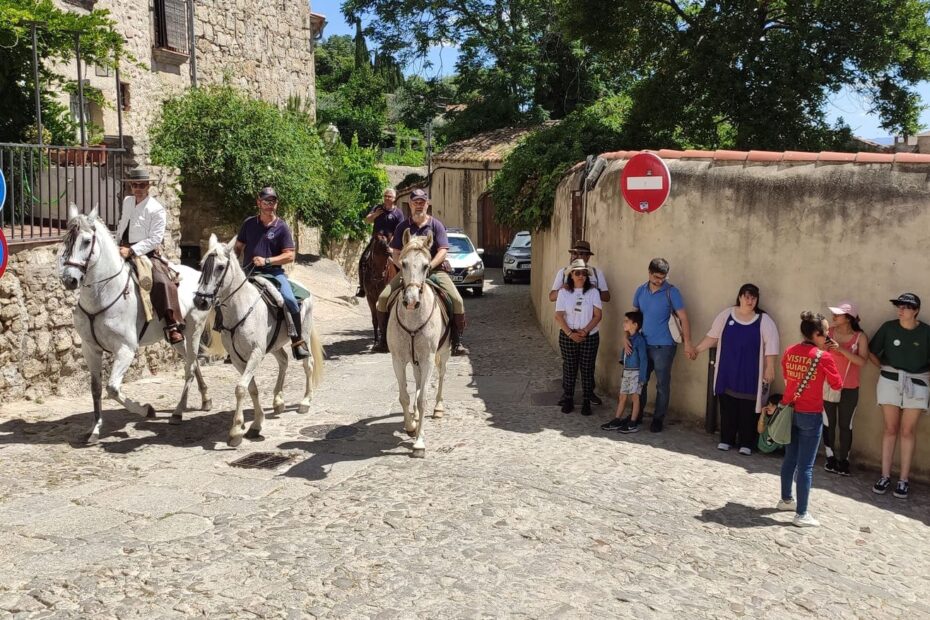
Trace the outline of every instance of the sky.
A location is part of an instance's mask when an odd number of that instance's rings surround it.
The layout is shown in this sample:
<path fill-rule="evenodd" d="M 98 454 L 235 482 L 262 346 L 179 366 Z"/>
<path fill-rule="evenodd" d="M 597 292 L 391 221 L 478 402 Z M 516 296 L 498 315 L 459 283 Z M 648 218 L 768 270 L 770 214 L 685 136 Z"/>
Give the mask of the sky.
<path fill-rule="evenodd" d="M 851 127 L 855 135 L 869 139 L 882 139 L 889 138 L 888 133 L 880 128 L 878 116 L 868 113 L 866 102 L 850 91 L 844 90 L 830 98 L 827 111 L 828 119 L 831 123 L 840 117 Z M 443 48 L 437 47 L 430 52 L 429 59 L 433 66 L 429 68 L 419 65 L 407 66 L 403 72 L 407 75 L 419 75 L 425 78 L 451 74 L 454 70 L 457 52 L 454 48 L 448 47 Z M 355 29 L 344 21 L 340 8 L 341 0 L 318 0 L 310 3 L 312 10 L 325 16 L 327 20 L 324 37 L 347 34 L 355 36 Z M 920 83 L 918 90 L 925 104 L 930 105 L 930 82 Z M 923 130 L 930 129 L 930 108 L 922 112 L 920 122 Z"/>

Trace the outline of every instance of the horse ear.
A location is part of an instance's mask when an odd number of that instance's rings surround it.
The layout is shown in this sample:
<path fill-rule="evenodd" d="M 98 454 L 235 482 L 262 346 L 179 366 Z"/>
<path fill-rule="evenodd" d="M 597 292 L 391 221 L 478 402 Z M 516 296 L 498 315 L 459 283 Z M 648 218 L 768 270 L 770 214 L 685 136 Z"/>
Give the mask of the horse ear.
<path fill-rule="evenodd" d="M 208 244 L 208 252 L 213 251 L 216 247 L 218 243 L 218 239 L 217 239 L 216 235 L 211 233 Z"/>
<path fill-rule="evenodd" d="M 406 246 L 409 241 L 410 237 L 410 231 L 409 229 L 405 229 L 403 234 L 403 238 L 402 239 L 403 243 L 402 245 Z"/>
<path fill-rule="evenodd" d="M 226 247 L 227 252 L 230 257 L 236 257 L 235 246 L 236 246 L 237 238 L 235 235 L 228 243 Z"/>
<path fill-rule="evenodd" d="M 98 217 L 98 212 L 96 207 L 94 207 L 94 208 L 90 213 L 88 216 L 88 221 L 92 224 L 93 224 L 97 221 Z"/>
<path fill-rule="evenodd" d="M 68 221 L 70 222 L 76 218 L 80 215 L 80 213 L 75 203 L 70 203 L 68 210 Z"/>

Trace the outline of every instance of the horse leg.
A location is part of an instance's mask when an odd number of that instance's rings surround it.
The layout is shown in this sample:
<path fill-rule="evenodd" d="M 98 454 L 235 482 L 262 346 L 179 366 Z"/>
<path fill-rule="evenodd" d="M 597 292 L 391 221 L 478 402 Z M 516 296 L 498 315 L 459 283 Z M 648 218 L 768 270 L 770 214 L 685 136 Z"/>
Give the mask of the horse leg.
<path fill-rule="evenodd" d="M 187 354 L 192 356 L 193 372 L 196 379 L 201 397 L 201 411 L 209 411 L 212 407 L 212 401 L 208 394 L 208 388 L 203 376 L 199 361 L 199 355 L 201 348 L 201 343 L 203 334 L 208 327 L 207 320 L 207 313 L 197 318 L 194 328 L 187 343 L 188 349 Z M 195 315 L 195 312 L 200 313 L 196 311 L 191 313 L 192 319 Z"/>
<path fill-rule="evenodd" d="M 424 424 L 423 423 L 426 406 L 430 378 L 432 371 L 432 365 L 426 362 L 427 356 L 423 356 L 424 362 L 415 368 L 417 386 L 416 397 L 417 430 L 412 453 L 413 458 L 425 458 Z M 416 370 L 420 370 L 417 374 Z"/>
<path fill-rule="evenodd" d="M 236 447 L 241 444 L 245 430 L 243 404 L 247 391 L 251 393 L 251 387 L 254 383 L 254 375 L 263 356 L 262 348 L 255 348 L 247 360 L 235 389 L 236 401 L 236 408 L 226 443 L 231 447 Z M 260 415 L 264 418 L 258 400 L 257 385 L 252 397 L 256 419 Z"/>
<path fill-rule="evenodd" d="M 259 400 L 259 392 L 256 381 L 253 376 L 248 388 L 251 397 L 253 402 L 253 408 L 254 414 L 253 421 L 244 436 L 249 439 L 257 439 L 261 437 L 261 430 L 263 426 L 264 418 L 264 413 Z"/>
<path fill-rule="evenodd" d="M 94 415 L 94 424 L 90 432 L 84 437 L 84 441 L 88 444 L 95 444 L 99 439 L 102 423 L 102 409 L 101 405 L 102 385 L 102 352 L 95 349 L 85 341 L 82 345 L 84 357 L 90 372 L 91 380 L 91 387 Z"/>
<path fill-rule="evenodd" d="M 303 338 L 309 345 L 311 356 L 303 360 L 303 368 L 305 375 L 305 392 L 298 408 L 298 413 L 304 414 L 309 411 L 314 389 L 322 376 L 323 362 L 323 352 L 318 335 L 313 324 L 312 305 L 307 305 L 302 321 Z"/>
<path fill-rule="evenodd" d="M 442 418 L 444 414 L 443 392 L 444 380 L 447 362 L 449 357 L 450 351 L 449 347 L 445 346 L 437 352 L 436 357 L 438 377 L 438 383 L 435 407 L 433 413 L 433 418 Z"/>
<path fill-rule="evenodd" d="M 278 349 L 272 352 L 278 364 L 278 374 L 274 390 L 273 405 L 273 410 L 276 415 L 283 413 L 285 406 L 285 402 L 283 396 L 283 389 L 285 381 L 285 375 L 288 364 L 288 359 L 286 349 Z"/>
<path fill-rule="evenodd" d="M 108 397 L 116 401 L 129 411 L 153 419 L 156 415 L 153 405 L 140 403 L 123 395 L 120 388 L 124 375 L 128 371 L 137 351 L 124 344 L 118 348 L 114 355 L 111 371 L 106 389 Z"/>
<path fill-rule="evenodd" d="M 201 407 L 201 411 L 209 411 L 212 407 L 212 400 L 208 394 L 208 388 L 203 376 L 199 361 L 195 359 L 194 370 L 194 374 L 198 384 L 198 389 L 201 395 L 202 402 Z"/>
<path fill-rule="evenodd" d="M 379 322 L 376 307 L 377 297 L 375 296 L 369 295 L 367 299 L 370 311 L 374 337 L 374 342 L 378 342 L 380 337 L 379 330 Z"/>
<path fill-rule="evenodd" d="M 404 418 L 404 429 L 408 436 L 414 436 L 417 430 L 410 410 L 410 399 L 406 382 L 406 369 L 407 363 L 399 358 L 399 356 L 392 356 L 393 365 L 398 385 L 400 403 L 402 407 Z"/>
<path fill-rule="evenodd" d="M 185 380 L 180 399 L 176 407 L 169 420 L 169 424 L 176 425 L 182 423 L 183 413 L 187 408 L 187 404 L 189 389 L 193 379 L 193 367 L 197 365 L 196 352 L 192 340 L 199 343 L 199 336 L 195 326 L 193 336 L 190 334 L 185 334 L 185 338 L 183 342 L 183 351 Z M 198 336 L 197 340 L 194 340 L 194 336 Z"/>

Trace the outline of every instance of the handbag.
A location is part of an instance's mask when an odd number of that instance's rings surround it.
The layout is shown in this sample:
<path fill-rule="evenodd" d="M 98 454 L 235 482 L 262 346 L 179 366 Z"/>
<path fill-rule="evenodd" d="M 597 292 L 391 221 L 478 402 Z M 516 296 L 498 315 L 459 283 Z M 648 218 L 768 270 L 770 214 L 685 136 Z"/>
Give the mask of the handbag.
<path fill-rule="evenodd" d="M 673 306 L 670 294 L 671 284 L 666 290 L 670 313 L 668 322 L 668 326 L 672 339 L 677 343 L 683 343 L 683 332 L 680 318 Z"/>
<path fill-rule="evenodd" d="M 825 381 L 823 388 L 823 400 L 827 402 L 836 403 L 840 402 L 841 399 L 842 387 L 838 390 L 836 390 L 831 387 Z M 857 333 L 856 339 L 851 350 L 856 351 L 858 348 L 858 344 L 861 333 Z M 843 385 L 845 385 L 846 378 L 848 377 L 850 366 L 853 363 L 849 362 L 843 378 Z"/>
<path fill-rule="evenodd" d="M 769 453 L 780 447 L 787 445 L 791 442 L 791 430 L 795 405 L 798 398 L 804 391 L 816 372 L 817 367 L 823 354 L 819 349 L 804 378 L 798 386 L 790 403 L 778 405 L 772 415 L 768 416 L 763 414 L 760 418 L 758 424 L 759 438 L 757 444 L 758 449 L 762 452 Z"/>

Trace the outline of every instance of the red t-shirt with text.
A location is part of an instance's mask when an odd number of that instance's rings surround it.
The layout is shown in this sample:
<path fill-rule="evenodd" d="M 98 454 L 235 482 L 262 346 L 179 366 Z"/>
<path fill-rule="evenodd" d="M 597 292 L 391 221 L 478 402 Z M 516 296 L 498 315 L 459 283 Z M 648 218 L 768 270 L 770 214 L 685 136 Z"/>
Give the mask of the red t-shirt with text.
<path fill-rule="evenodd" d="M 802 342 L 790 347 L 785 351 L 782 361 L 782 370 L 786 385 L 782 403 L 786 404 L 790 403 L 795 399 L 795 411 L 820 415 L 823 410 L 823 385 L 825 380 L 834 389 L 841 389 L 843 380 L 838 371 L 833 357 L 824 351 L 821 355 L 815 374 L 808 383 L 804 391 L 795 397 L 795 393 L 799 385 L 805 377 L 819 350 L 817 346 L 806 342 Z"/>

